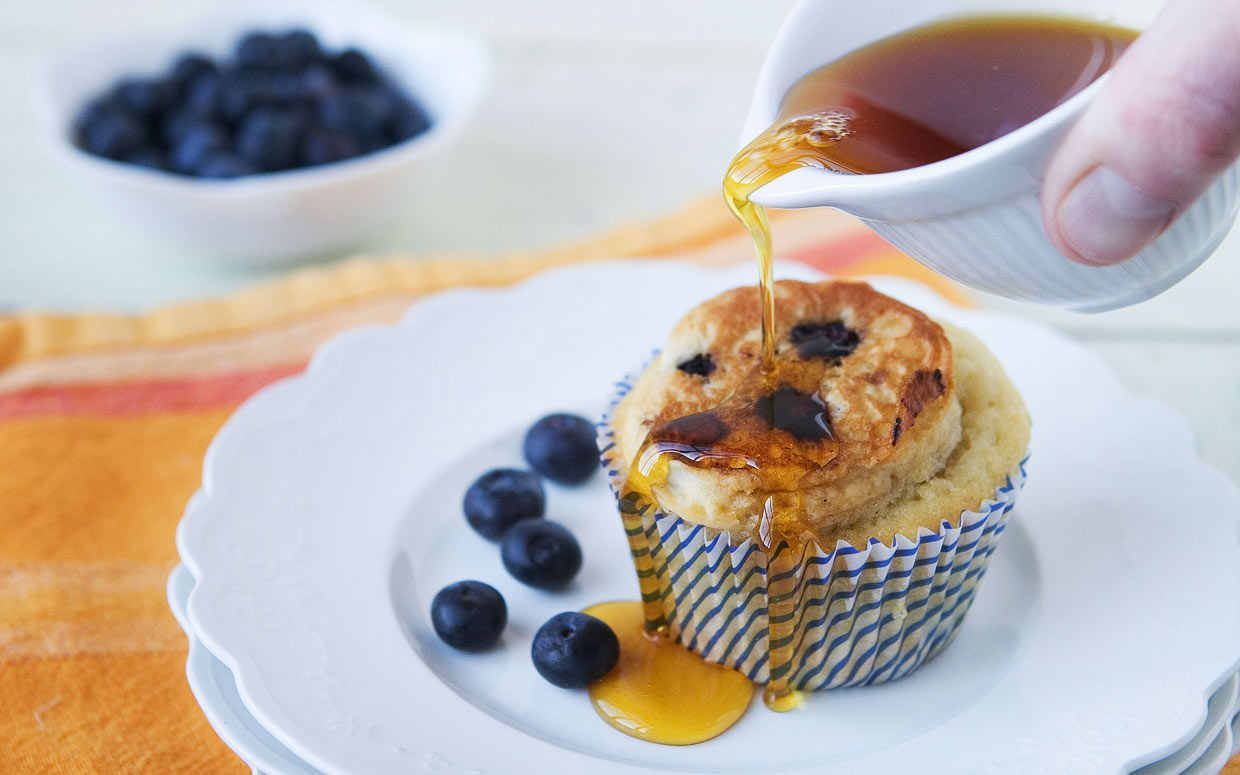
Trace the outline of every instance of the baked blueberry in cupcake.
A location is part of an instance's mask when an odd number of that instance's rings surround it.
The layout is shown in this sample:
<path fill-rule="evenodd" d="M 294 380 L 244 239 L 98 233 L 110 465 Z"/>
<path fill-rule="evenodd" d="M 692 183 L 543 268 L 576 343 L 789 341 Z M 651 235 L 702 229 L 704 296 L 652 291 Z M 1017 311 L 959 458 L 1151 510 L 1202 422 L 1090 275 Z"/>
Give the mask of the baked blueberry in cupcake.
<path fill-rule="evenodd" d="M 624 517 L 651 627 L 657 626 L 709 660 L 734 667 L 757 681 L 796 691 L 880 682 L 905 675 L 947 644 L 964 616 L 1022 482 L 1030 423 L 1021 398 L 993 355 L 974 337 L 856 282 L 776 282 L 775 361 L 764 366 L 758 292 L 753 287 L 730 290 L 690 310 L 675 326 L 661 351 L 634 381 L 627 380 L 602 429 L 603 458 Z"/>

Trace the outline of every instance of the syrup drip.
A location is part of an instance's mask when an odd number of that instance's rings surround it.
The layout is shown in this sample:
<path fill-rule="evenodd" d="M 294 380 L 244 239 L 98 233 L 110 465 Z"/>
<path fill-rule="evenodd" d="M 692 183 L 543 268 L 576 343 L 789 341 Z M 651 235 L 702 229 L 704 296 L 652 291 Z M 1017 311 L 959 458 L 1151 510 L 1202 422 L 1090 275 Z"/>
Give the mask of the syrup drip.
<path fill-rule="evenodd" d="M 797 567 L 804 545 L 814 539 L 813 527 L 801 520 L 801 509 L 794 493 L 803 474 L 827 464 L 838 454 L 838 445 L 831 431 L 828 407 L 812 391 L 799 389 L 797 385 L 817 385 L 828 362 L 819 358 L 785 363 L 770 371 L 757 369 L 716 409 L 675 419 L 653 428 L 635 458 L 620 498 L 621 511 L 641 589 L 645 627 L 652 636 L 671 640 L 663 602 L 671 591 L 666 570 L 656 542 L 649 541 L 641 517 L 656 507 L 655 488 L 666 482 L 673 460 L 699 467 L 758 469 L 779 488 L 766 498 L 760 521 L 759 547 L 766 560 L 768 627 L 767 635 L 769 680 L 763 696 L 768 707 L 782 712 L 797 706 L 801 700 L 788 681 L 793 668 Z"/>
<path fill-rule="evenodd" d="M 744 226 L 753 240 L 758 261 L 760 302 L 762 321 L 762 370 L 773 374 L 778 368 L 775 353 L 775 312 L 771 230 L 765 208 L 751 201 L 750 197 L 755 191 L 788 172 L 801 167 L 828 168 L 823 150 L 848 136 L 851 132 L 849 115 L 838 111 L 829 110 L 816 114 L 797 117 L 769 128 L 743 148 L 731 162 L 724 181 L 725 200 L 730 210 Z"/>

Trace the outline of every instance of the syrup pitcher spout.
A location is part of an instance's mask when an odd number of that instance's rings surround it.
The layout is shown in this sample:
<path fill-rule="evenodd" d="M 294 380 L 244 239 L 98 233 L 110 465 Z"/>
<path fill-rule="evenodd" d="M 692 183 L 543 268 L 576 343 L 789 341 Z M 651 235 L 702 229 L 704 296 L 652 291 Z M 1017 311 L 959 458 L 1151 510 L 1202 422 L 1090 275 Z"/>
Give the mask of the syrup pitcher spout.
<path fill-rule="evenodd" d="M 1000 296 L 1081 311 L 1102 311 L 1134 304 L 1157 295 L 1188 275 L 1216 249 L 1235 221 L 1240 198 L 1240 163 L 1232 166 L 1154 242 L 1135 257 L 1114 266 L 1087 266 L 1070 261 L 1053 246 L 1042 224 L 1040 197 L 1045 169 L 1060 141 L 1107 81 L 1105 73 L 1040 114 L 1021 117 L 1018 128 L 987 135 L 996 138 L 906 165 L 853 174 L 807 165 L 775 177 L 749 195 L 752 203 L 773 208 L 833 207 L 858 216 L 886 240 L 922 264 L 969 287 Z M 1150 24 L 1165 0 L 903 0 L 899 3 L 859 3 L 854 0 L 800 0 L 776 37 L 761 72 L 740 142 L 743 147 L 789 116 L 780 117 L 790 91 L 804 76 L 833 61 L 883 39 L 938 21 L 984 14 L 1069 17 L 1139 30 Z M 864 131 L 867 125 L 859 119 L 853 133 Z"/>

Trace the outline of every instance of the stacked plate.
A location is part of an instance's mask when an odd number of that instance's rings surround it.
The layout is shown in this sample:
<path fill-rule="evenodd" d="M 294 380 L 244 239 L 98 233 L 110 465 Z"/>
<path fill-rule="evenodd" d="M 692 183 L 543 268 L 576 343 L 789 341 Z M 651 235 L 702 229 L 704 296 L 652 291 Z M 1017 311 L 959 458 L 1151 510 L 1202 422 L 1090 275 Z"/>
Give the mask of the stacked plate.
<path fill-rule="evenodd" d="M 603 476 L 575 489 L 549 488 L 548 516 L 571 527 L 585 548 L 586 567 L 569 591 L 553 595 L 524 588 L 507 577 L 493 548 L 466 528 L 458 503 L 469 481 L 491 467 L 520 465 L 520 432 L 549 410 L 600 413 L 612 379 L 639 365 L 682 312 L 720 289 L 753 282 L 752 273 L 665 263 L 610 263 L 546 273 L 510 290 L 454 290 L 417 303 L 399 325 L 348 332 L 323 347 L 304 374 L 261 391 L 228 422 L 208 451 L 202 489 L 191 501 L 177 535 L 183 565 L 169 579 L 169 600 L 191 643 L 187 668 L 191 687 L 219 736 L 255 769 L 268 775 L 309 773 L 514 772 L 759 771 L 977 773 L 1213 773 L 1234 753 L 1240 729 L 1240 498 L 1230 481 L 1198 460 L 1185 422 L 1162 404 L 1131 396 L 1093 353 L 1047 328 L 992 312 L 955 310 L 915 284 L 878 280 L 880 289 L 974 331 L 996 352 L 1024 395 L 1035 421 L 1029 482 L 968 618 L 952 648 L 912 675 L 889 685 L 816 694 L 799 712 L 775 715 L 755 706 L 728 734 L 684 749 L 652 745 L 619 734 L 595 718 L 584 695 L 555 688 L 539 679 L 527 657 L 532 632 L 553 613 L 637 594 L 623 536 Z M 457 654 L 436 640 L 426 614 L 437 589 L 463 577 L 492 582 L 508 599 L 510 623 L 501 646 L 483 655 Z M 814 276 L 787 266 L 788 276 Z"/>

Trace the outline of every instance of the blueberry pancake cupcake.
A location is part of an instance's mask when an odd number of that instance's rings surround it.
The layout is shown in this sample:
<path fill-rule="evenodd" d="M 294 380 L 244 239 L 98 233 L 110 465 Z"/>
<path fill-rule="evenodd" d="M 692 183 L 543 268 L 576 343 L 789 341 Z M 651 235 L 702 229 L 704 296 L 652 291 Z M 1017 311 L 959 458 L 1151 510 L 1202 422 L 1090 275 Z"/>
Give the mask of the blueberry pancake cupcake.
<path fill-rule="evenodd" d="M 635 380 L 626 380 L 601 429 L 602 454 L 625 521 L 646 605 L 648 626 L 658 626 L 706 659 L 736 668 L 769 687 L 808 690 L 879 682 L 905 675 L 946 645 L 960 624 L 1021 485 L 1030 425 L 1022 400 L 995 358 L 976 338 L 858 283 L 777 282 L 774 368 L 762 368 L 759 296 L 754 287 L 730 290 L 694 308 L 678 322 L 662 350 Z"/>

